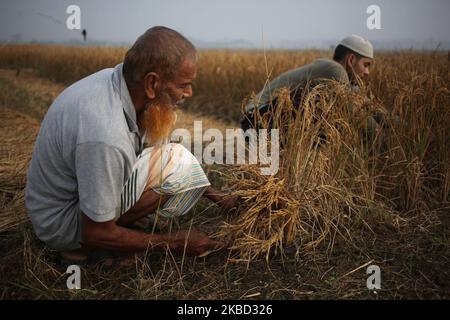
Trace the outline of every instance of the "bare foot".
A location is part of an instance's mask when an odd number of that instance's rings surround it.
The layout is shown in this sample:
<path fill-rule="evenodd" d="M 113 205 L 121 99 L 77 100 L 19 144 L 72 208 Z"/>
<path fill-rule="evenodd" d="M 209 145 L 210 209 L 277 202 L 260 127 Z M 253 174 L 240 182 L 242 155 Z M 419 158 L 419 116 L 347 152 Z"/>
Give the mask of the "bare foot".
<path fill-rule="evenodd" d="M 132 228 L 139 229 L 137 230 L 142 230 L 146 229 L 149 225 L 150 223 L 150 219 L 147 217 L 142 217 L 133 223 Z"/>
<path fill-rule="evenodd" d="M 169 220 L 160 216 L 156 217 L 155 213 L 150 215 L 139 219 L 132 224 L 131 228 L 143 231 L 148 230 L 152 230 L 153 228 L 157 231 L 161 231 L 166 229 L 170 223 Z"/>
<path fill-rule="evenodd" d="M 79 265 L 87 263 L 88 259 L 89 251 L 86 249 L 76 249 L 74 250 L 64 251 L 60 252 L 60 259 L 62 264 L 79 264 Z"/>
<path fill-rule="evenodd" d="M 102 260 L 98 261 L 97 264 L 103 268 L 109 269 L 111 268 L 132 267 L 136 262 L 137 257 L 137 253 L 130 253 L 126 254 L 116 255 L 113 257 L 107 257 Z"/>
<path fill-rule="evenodd" d="M 160 232 L 165 231 L 169 226 L 171 221 L 170 220 L 172 219 L 165 218 L 159 215 L 158 216 L 155 214 L 151 214 L 148 218 L 149 222 L 148 226 L 150 230 L 154 230 Z"/>

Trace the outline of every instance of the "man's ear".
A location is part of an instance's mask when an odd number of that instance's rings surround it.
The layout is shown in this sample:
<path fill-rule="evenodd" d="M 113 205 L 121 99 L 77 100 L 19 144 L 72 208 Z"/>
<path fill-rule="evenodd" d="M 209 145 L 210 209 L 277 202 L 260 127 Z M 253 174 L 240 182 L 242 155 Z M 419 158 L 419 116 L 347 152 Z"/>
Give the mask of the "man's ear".
<path fill-rule="evenodd" d="M 349 65 L 350 65 L 352 68 L 355 62 L 356 58 L 355 54 L 351 53 L 349 53 L 347 60 Z"/>
<path fill-rule="evenodd" d="M 159 90 L 161 85 L 161 80 L 158 74 L 154 72 L 150 72 L 145 75 L 144 80 L 144 88 L 146 95 L 149 99 L 154 99 L 156 95 L 156 94 Z"/>

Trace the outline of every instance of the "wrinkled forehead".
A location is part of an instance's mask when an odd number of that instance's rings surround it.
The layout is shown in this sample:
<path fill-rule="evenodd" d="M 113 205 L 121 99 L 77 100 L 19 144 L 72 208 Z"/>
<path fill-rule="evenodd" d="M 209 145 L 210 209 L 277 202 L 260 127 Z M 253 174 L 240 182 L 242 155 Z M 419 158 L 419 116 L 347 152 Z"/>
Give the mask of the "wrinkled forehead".
<path fill-rule="evenodd" d="M 190 80 L 195 79 L 197 71 L 197 63 L 196 59 L 187 58 L 183 60 L 178 69 L 178 71 L 175 76 L 177 78 L 188 80 Z"/>

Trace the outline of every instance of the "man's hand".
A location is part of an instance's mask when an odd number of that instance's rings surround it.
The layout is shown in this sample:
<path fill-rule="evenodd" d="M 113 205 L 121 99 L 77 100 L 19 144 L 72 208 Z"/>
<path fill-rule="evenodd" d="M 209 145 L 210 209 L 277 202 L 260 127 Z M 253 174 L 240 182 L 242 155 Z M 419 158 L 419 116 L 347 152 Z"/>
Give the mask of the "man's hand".
<path fill-rule="evenodd" d="M 205 190 L 204 196 L 214 202 L 222 208 L 226 210 L 230 211 L 236 208 L 239 202 L 240 198 L 236 195 L 229 194 L 215 190 L 213 187 L 209 186 L 206 191 Z"/>
<path fill-rule="evenodd" d="M 218 241 L 213 240 L 208 237 L 205 233 L 199 231 L 193 230 L 182 230 L 172 234 L 168 234 L 168 242 L 169 248 L 175 252 L 180 253 L 184 252 L 188 255 L 195 256 L 205 256 L 210 253 L 218 251 L 226 248 L 225 243 Z"/>
<path fill-rule="evenodd" d="M 238 205 L 240 200 L 239 196 L 235 195 L 225 195 L 222 200 L 221 200 L 217 203 L 224 209 L 230 211 L 237 208 Z"/>

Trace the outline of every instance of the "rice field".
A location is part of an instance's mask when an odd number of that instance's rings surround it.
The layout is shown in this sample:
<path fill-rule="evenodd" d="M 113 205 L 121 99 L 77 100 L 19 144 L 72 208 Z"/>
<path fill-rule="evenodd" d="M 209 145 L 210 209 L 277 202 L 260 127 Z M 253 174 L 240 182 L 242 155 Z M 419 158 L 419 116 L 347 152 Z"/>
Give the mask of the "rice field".
<path fill-rule="evenodd" d="M 230 251 L 201 258 L 175 257 L 169 252 L 147 254 L 136 259 L 134 265 L 111 269 L 91 265 L 83 270 L 83 289 L 73 293 L 65 288 L 66 271 L 57 264 L 57 254 L 45 248 L 36 238 L 26 216 L 23 198 L 26 170 L 40 122 L 52 100 L 68 85 L 96 71 L 119 63 L 126 52 L 125 48 L 66 47 L 31 45 L 2 45 L 0 49 L 0 132 L 2 140 L 0 151 L 0 225 L 1 248 L 0 265 L 0 296 L 4 299 L 78 298 L 83 299 L 116 298 L 155 299 L 302 299 L 449 298 L 449 264 L 450 162 L 450 58 L 446 53 L 406 51 L 378 53 L 365 93 L 373 101 L 369 106 L 358 97 L 340 91 L 339 87 L 313 92 L 302 102 L 301 117 L 286 117 L 298 111 L 284 91 L 279 93 L 280 108 L 274 116 L 276 127 L 280 129 L 283 146 L 279 172 L 273 176 L 261 176 L 258 166 L 205 166 L 213 183 L 239 195 L 243 199 L 239 209 L 233 214 L 225 213 L 203 200 L 188 218 L 180 222 L 182 226 L 193 226 L 229 243 Z M 203 127 L 221 129 L 237 127 L 243 104 L 262 88 L 266 82 L 282 72 L 332 54 L 326 51 L 221 51 L 199 51 L 198 75 L 194 87 L 194 96 L 182 112 L 178 127 L 192 129 L 193 120 L 203 120 Z M 375 294 L 366 288 L 366 268 L 358 268 L 370 264 L 379 265 L 382 272 L 382 289 Z M 376 111 L 384 114 L 383 124 L 369 140 L 364 132 L 364 117 Z M 327 137 L 325 143 L 317 144 L 319 132 Z M 360 112 L 356 113 L 348 108 L 355 104 Z M 321 95 L 320 103 L 314 103 L 316 95 Z"/>

